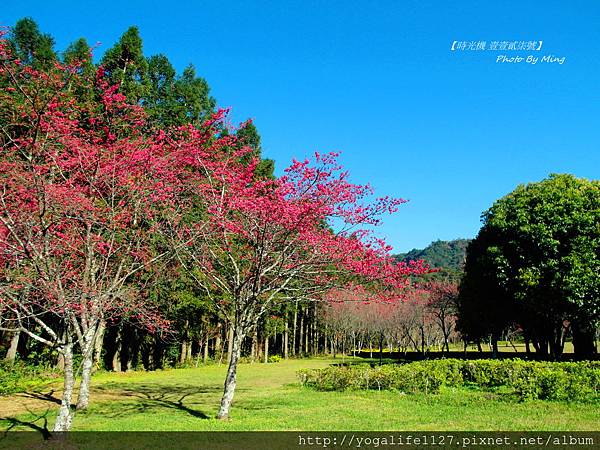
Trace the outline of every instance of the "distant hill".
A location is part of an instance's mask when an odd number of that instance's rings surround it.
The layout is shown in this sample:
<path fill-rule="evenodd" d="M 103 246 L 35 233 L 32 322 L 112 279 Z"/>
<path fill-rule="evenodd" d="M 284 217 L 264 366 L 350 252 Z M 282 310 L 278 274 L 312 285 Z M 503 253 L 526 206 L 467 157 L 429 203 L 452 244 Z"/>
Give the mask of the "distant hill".
<path fill-rule="evenodd" d="M 446 241 L 438 240 L 433 242 L 424 249 L 414 249 L 408 252 L 395 255 L 395 258 L 400 261 L 418 260 L 422 259 L 433 268 L 442 268 L 454 273 L 458 272 L 462 272 L 466 255 L 466 248 L 470 241 L 469 239 L 455 239 L 457 240 Z"/>

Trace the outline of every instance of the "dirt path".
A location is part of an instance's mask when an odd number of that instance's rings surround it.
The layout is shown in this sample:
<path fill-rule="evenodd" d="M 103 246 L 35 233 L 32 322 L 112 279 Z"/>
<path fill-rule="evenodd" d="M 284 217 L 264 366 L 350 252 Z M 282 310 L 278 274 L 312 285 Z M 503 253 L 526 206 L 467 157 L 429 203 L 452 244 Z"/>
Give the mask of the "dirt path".
<path fill-rule="evenodd" d="M 0 396 L 0 419 L 17 416 L 29 412 L 43 412 L 47 410 L 52 411 L 58 408 L 60 404 L 62 393 L 62 388 L 58 384 L 49 386 L 41 390 L 14 394 L 6 396 Z M 94 402 L 99 402 L 111 400 L 118 398 L 122 399 L 125 396 L 130 396 L 131 394 L 127 392 L 112 391 L 105 389 L 96 389 L 92 386 L 90 398 Z M 78 390 L 74 389 L 73 402 L 77 401 Z"/>

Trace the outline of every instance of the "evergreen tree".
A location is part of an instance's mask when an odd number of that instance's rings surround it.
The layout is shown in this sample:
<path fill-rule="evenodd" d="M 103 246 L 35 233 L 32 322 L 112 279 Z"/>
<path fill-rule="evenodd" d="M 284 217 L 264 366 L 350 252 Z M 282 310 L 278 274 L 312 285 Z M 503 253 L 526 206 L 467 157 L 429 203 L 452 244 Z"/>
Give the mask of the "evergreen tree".
<path fill-rule="evenodd" d="M 126 31 L 115 45 L 107 51 L 101 61 L 101 64 L 105 70 L 110 81 L 114 84 L 118 84 L 122 93 L 126 96 L 129 101 L 136 103 L 146 94 L 148 86 L 148 63 L 143 54 L 142 45 L 142 40 L 137 27 L 133 26 Z"/>
<path fill-rule="evenodd" d="M 18 21 L 12 30 L 10 41 L 16 55 L 24 64 L 31 65 L 37 68 L 45 68 L 52 64 L 56 59 L 56 54 L 54 50 L 54 39 L 48 34 L 42 34 L 36 22 L 30 18 L 23 18 Z"/>
<path fill-rule="evenodd" d="M 193 65 L 189 65 L 183 72 L 182 76 L 175 81 L 175 92 L 177 105 L 176 110 L 177 120 L 179 124 L 188 123 L 199 125 L 201 121 L 214 111 L 216 104 L 216 100 L 209 94 L 210 90 L 209 86 L 205 79 L 197 77 L 195 69 Z"/>
<path fill-rule="evenodd" d="M 255 172 L 257 177 L 262 178 L 272 178 L 274 175 L 274 161 L 270 159 L 262 159 L 261 138 L 255 125 L 250 120 L 238 129 L 236 134 L 238 138 L 239 146 L 248 146 L 252 148 L 254 153 L 247 155 L 261 158 L 261 160 L 257 167 Z"/>
<path fill-rule="evenodd" d="M 91 48 L 85 38 L 82 37 L 71 43 L 63 53 L 63 61 L 68 64 L 73 64 L 77 63 L 81 64 L 84 69 L 89 70 L 93 70 L 94 67 L 91 55 Z"/>

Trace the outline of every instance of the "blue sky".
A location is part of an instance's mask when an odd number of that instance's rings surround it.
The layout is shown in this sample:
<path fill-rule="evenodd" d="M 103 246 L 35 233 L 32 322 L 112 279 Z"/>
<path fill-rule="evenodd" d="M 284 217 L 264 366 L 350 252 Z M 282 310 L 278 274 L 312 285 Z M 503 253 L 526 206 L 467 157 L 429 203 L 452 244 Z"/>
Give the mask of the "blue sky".
<path fill-rule="evenodd" d="M 378 230 L 398 252 L 423 247 L 433 240 L 475 236 L 481 212 L 520 183 L 537 181 L 554 172 L 599 179 L 600 171 L 600 2 L 571 0 L 479 2 L 369 1 L 170 1 L 4 1 L 0 13 L 0 24 L 11 25 L 25 15 L 35 19 L 43 31 L 54 35 L 59 50 L 80 36 L 103 43 L 97 54 L 110 47 L 131 24 L 140 27 L 146 55 L 165 53 L 180 71 L 190 62 L 207 79 L 220 106 L 232 106 L 234 121 L 253 118 L 262 136 L 265 155 L 276 160 L 279 172 L 294 158 L 303 158 L 315 151 L 342 151 L 342 160 L 356 183 L 372 183 L 378 194 L 399 196 L 410 200 Z M 498 41 L 543 40 L 541 52 L 451 51 L 452 41 Z M 565 63 L 495 63 L 498 54 L 566 57 Z"/>

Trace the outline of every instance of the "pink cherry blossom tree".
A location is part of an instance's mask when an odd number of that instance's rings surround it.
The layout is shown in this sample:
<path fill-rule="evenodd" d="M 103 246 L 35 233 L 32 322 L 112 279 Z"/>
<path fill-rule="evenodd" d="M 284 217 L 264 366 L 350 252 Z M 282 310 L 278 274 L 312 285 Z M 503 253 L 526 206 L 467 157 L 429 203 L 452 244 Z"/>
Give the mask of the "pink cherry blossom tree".
<path fill-rule="evenodd" d="M 233 349 L 224 385 L 224 391 L 217 417 L 223 419 L 228 417 L 236 386 L 237 368 L 243 341 L 261 317 L 268 312 L 275 302 L 301 299 L 321 300 L 323 294 L 335 286 L 360 285 L 370 293 L 369 299 L 383 300 L 408 286 L 410 276 L 427 270 L 421 265 L 396 263 L 389 254 L 390 247 L 381 240 L 373 238 L 367 228 L 379 224 L 381 214 L 394 212 L 404 200 L 385 197 L 368 202 L 373 189 L 348 182 L 348 175 L 338 163 L 337 154 L 315 155 L 312 161 L 294 161 L 280 179 L 263 179 L 255 177 L 256 159 L 247 164 L 240 163 L 249 159 L 250 149 L 228 150 L 235 147 L 233 135 L 215 139 L 210 146 L 204 145 L 201 133 L 189 129 L 185 140 L 178 141 L 178 150 L 190 166 L 188 188 L 197 194 L 200 204 L 193 209 L 205 211 L 204 220 L 182 227 L 172 227 L 173 247 L 183 249 L 179 253 L 180 260 L 203 290 L 233 327 Z"/>
<path fill-rule="evenodd" d="M 31 338 L 57 349 L 64 359 L 64 389 L 54 431 L 69 431 L 74 414 L 71 404 L 75 379 L 73 359 L 74 346 L 78 345 L 83 357 L 77 409 L 85 408 L 88 404 L 94 345 L 100 322 L 113 318 L 133 315 L 150 326 L 160 326 L 160 321 L 152 311 L 142 293 L 131 283 L 144 269 L 165 255 L 150 248 L 150 242 L 160 210 L 169 204 L 169 192 L 162 189 L 166 178 L 162 155 L 152 154 L 157 147 L 139 132 L 144 118 L 139 108 L 126 104 L 124 97 L 104 82 L 101 75 L 91 80 L 83 77 L 77 67 L 57 66 L 44 72 L 22 65 L 12 54 L 5 40 L 0 38 L 0 112 L 2 156 L 0 162 L 0 308 L 4 318 L 2 329 L 25 333 Z M 83 101 L 75 95 L 75 91 L 92 93 L 93 101 Z"/>

